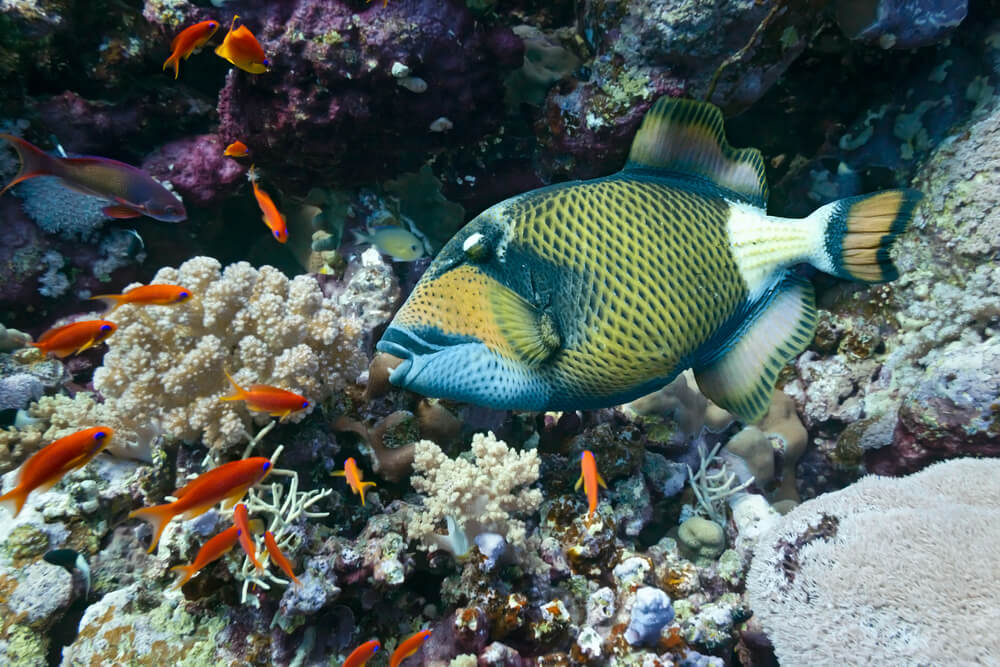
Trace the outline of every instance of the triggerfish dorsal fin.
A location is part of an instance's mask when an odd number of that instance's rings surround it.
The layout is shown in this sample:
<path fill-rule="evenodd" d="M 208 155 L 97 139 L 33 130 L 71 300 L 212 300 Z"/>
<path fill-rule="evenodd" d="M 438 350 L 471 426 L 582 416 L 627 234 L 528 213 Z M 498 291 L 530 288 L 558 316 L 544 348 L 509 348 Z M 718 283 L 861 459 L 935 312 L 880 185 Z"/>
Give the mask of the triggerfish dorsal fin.
<path fill-rule="evenodd" d="M 726 142 L 722 112 L 712 104 L 685 99 L 661 97 L 646 114 L 632 144 L 625 170 L 655 169 L 669 172 L 675 175 L 708 182 L 732 193 L 740 200 L 760 208 L 766 208 L 768 192 L 763 159 L 759 150 L 752 148 L 734 149 Z"/>
<path fill-rule="evenodd" d="M 496 284 L 487 288 L 489 300 L 498 329 L 519 360 L 530 368 L 535 367 L 550 357 L 560 346 L 561 340 L 552 317 L 532 304 L 512 290 L 500 284 Z"/>
<path fill-rule="evenodd" d="M 813 339 L 817 322 L 814 288 L 808 280 L 792 275 L 786 275 L 756 306 L 730 338 L 731 342 L 723 347 L 724 351 L 706 364 L 695 367 L 695 378 L 702 393 L 719 406 L 733 413 L 746 423 L 758 422 L 767 413 L 778 375 L 786 364 L 804 350 Z"/>

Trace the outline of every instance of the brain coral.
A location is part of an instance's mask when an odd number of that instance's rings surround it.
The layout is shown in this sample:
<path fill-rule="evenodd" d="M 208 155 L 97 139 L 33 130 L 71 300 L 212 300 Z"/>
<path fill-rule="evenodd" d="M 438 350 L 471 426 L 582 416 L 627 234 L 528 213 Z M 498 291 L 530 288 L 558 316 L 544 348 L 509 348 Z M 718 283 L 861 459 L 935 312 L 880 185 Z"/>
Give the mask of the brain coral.
<path fill-rule="evenodd" d="M 126 431 L 122 435 L 144 450 L 142 433 L 151 429 L 187 441 L 202 440 L 214 449 L 247 440 L 251 419 L 260 424 L 272 419 L 263 413 L 250 413 L 243 402 L 221 402 L 219 397 L 232 392 L 223 372 L 228 371 L 241 386 L 259 383 L 274 385 L 306 396 L 314 406 L 354 381 L 368 365 L 362 346 L 363 334 L 386 318 L 397 289 L 388 268 L 376 257 L 366 255 L 360 268 L 334 296 L 325 296 L 316 279 L 304 274 L 291 279 L 270 265 L 256 269 L 243 261 L 224 268 L 212 257 L 196 257 L 175 268 L 162 268 L 151 282 L 179 284 L 191 289 L 195 297 L 180 305 L 165 307 L 122 306 L 110 317 L 119 327 L 109 342 L 103 365 L 94 373 L 94 385 L 119 423 L 109 425 Z M 289 418 L 293 421 L 303 419 L 302 413 Z"/>

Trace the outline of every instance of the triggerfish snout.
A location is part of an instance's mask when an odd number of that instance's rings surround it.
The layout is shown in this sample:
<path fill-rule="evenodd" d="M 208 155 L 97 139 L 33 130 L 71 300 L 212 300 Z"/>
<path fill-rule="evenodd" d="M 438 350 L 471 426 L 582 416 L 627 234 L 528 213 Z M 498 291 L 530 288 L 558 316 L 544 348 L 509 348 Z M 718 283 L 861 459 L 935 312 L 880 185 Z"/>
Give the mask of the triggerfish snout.
<path fill-rule="evenodd" d="M 102 157 L 72 157 L 62 158 L 49 155 L 26 140 L 7 134 L 0 133 L 0 138 L 9 142 L 18 153 L 22 165 L 17 176 L 0 191 L 0 196 L 9 188 L 25 180 L 39 176 L 54 176 L 60 179 L 64 185 L 78 192 L 107 200 L 108 204 L 103 210 L 104 215 L 114 218 L 132 218 L 145 215 L 164 222 L 179 222 L 186 219 L 186 212 L 180 200 L 166 188 L 145 172 L 122 162 Z"/>
<path fill-rule="evenodd" d="M 390 375 L 391 383 L 425 395 L 464 401 L 498 409 L 541 410 L 595 409 L 625 403 L 662 387 L 687 368 L 693 368 L 701 393 L 748 423 L 764 417 L 781 367 L 809 346 L 817 321 L 813 287 L 793 270 L 801 262 L 841 278 L 876 283 L 894 279 L 898 273 L 889 256 L 894 241 L 908 226 L 921 193 L 910 190 L 894 190 L 831 202 L 801 220 L 768 215 L 763 156 L 756 149 L 734 149 L 725 141 L 722 113 L 711 104 L 662 97 L 647 112 L 622 171 L 602 178 L 556 184 L 522 194 L 490 207 L 461 229 L 436 256 L 377 344 L 378 350 L 402 359 Z"/>

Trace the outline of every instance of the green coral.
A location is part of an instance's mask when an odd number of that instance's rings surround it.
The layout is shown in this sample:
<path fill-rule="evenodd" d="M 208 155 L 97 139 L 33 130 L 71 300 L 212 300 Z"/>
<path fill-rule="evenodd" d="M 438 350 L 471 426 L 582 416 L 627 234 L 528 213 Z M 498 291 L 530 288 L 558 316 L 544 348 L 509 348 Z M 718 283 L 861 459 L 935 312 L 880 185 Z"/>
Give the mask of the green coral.
<path fill-rule="evenodd" d="M 25 523 L 17 526 L 13 529 L 4 544 L 4 548 L 15 561 L 34 559 L 41 556 L 49 547 L 49 535 L 32 524 Z"/>

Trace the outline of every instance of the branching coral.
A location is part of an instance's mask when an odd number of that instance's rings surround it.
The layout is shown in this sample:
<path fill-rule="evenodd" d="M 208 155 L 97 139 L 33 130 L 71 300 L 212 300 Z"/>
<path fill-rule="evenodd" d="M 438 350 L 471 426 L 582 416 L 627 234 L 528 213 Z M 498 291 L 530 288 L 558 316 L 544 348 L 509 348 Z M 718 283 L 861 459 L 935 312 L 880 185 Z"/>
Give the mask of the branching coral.
<path fill-rule="evenodd" d="M 731 496 L 747 488 L 754 481 L 752 477 L 739 484 L 735 484 L 736 474 L 728 470 L 724 459 L 717 456 L 723 442 L 718 443 L 707 455 L 705 445 L 699 442 L 698 451 L 700 461 L 697 473 L 687 466 L 690 485 L 698 501 L 698 509 L 713 521 L 720 525 L 726 525 L 726 499 Z M 719 465 L 712 466 L 717 460 Z"/>
<path fill-rule="evenodd" d="M 517 514 L 530 514 L 537 511 L 543 499 L 541 490 L 522 488 L 538 480 L 540 460 L 535 450 L 516 451 L 497 439 L 492 433 L 474 435 L 471 450 L 474 460 L 463 458 L 450 459 L 432 441 L 422 440 L 415 445 L 413 487 L 424 496 L 424 512 L 416 513 L 409 529 L 409 539 L 419 540 L 426 549 L 444 548 L 456 553 L 454 545 L 459 542 L 471 543 L 475 535 L 488 532 L 501 534 L 510 546 L 517 548 L 526 546 L 527 532 L 524 521 L 513 516 Z M 435 529 L 449 517 L 449 537 L 439 534 Z"/>

